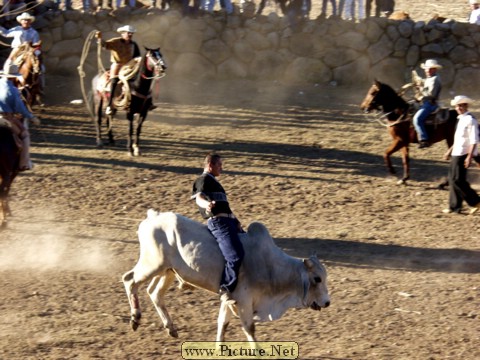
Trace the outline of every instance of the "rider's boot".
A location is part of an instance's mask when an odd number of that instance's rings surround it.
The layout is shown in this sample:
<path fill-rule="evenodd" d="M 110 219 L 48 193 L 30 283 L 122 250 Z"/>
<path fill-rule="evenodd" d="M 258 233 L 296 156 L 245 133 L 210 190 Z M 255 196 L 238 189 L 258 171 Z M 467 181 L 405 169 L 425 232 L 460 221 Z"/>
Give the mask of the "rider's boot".
<path fill-rule="evenodd" d="M 116 88 L 119 81 L 119 77 L 115 77 L 111 79 L 111 85 L 109 102 L 108 103 L 105 111 L 106 115 L 108 115 L 112 114 L 112 104 Z"/>

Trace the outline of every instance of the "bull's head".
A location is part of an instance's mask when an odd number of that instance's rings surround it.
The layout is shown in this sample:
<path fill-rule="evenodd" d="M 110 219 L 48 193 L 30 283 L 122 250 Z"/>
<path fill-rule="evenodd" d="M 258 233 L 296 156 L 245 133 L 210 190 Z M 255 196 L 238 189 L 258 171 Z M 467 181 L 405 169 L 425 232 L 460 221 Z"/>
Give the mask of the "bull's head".
<path fill-rule="evenodd" d="M 325 267 L 319 260 L 316 255 L 311 255 L 308 259 L 304 259 L 303 262 L 307 270 L 308 279 L 308 283 L 306 291 L 304 301 L 305 305 L 315 310 L 320 310 L 329 306 L 330 304 L 330 298 L 327 286 L 327 272 Z"/>

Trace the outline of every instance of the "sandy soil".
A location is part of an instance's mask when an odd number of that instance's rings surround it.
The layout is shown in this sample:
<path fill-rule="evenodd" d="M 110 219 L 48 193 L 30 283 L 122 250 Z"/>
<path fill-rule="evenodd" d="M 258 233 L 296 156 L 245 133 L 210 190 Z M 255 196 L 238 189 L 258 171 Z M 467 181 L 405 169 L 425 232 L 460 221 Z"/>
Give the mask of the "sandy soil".
<path fill-rule="evenodd" d="M 68 88 L 74 84 L 51 78 L 50 83 L 57 93 L 49 97 L 41 117 L 44 125 L 32 130 L 34 171 L 21 174 L 13 184 L 11 204 L 14 215 L 0 235 L 0 270 L 3 286 L 0 304 L 0 358 L 5 359 L 181 359 L 180 346 L 185 340 L 214 340 L 218 297 L 199 290 L 183 292 L 174 288 L 168 295 L 168 306 L 180 331 L 180 339 L 170 339 L 161 328 L 160 320 L 142 288 L 141 301 L 144 312 L 143 325 L 134 333 L 128 326 L 129 305 L 119 278 L 135 264 L 139 250 L 135 230 L 149 208 L 179 213 L 200 220 L 189 195 L 192 181 L 201 170 L 202 157 L 208 150 L 219 150 L 225 157 L 225 172 L 221 179 L 230 196 L 232 206 L 244 224 L 260 220 L 267 225 L 279 246 L 292 256 L 305 257 L 317 251 L 328 268 L 332 306 L 324 311 L 290 310 L 281 320 L 257 326 L 258 340 L 297 341 L 301 359 L 475 359 L 479 357 L 480 249 L 478 216 L 445 215 L 440 212 L 447 203 L 448 192 L 435 190 L 436 183 L 447 173 L 447 164 L 440 159 L 446 145 L 439 143 L 425 152 L 412 147 L 412 179 L 407 186 L 397 186 L 395 179 L 386 176 L 381 154 L 390 141 L 384 128 L 361 115 L 358 105 L 366 90 L 313 86 L 287 88 L 277 83 L 232 82 L 211 84 L 183 83 L 167 77 L 163 80 L 157 109 L 151 113 L 143 131 L 143 157 L 129 158 L 125 149 L 126 122 L 121 115 L 116 124 L 117 147 L 96 150 L 93 125 L 83 106 L 68 104 L 81 94 Z M 229 340 L 245 340 L 239 322 L 234 320 L 227 335 Z M 480 169 L 471 169 L 471 180 L 480 191 Z"/>

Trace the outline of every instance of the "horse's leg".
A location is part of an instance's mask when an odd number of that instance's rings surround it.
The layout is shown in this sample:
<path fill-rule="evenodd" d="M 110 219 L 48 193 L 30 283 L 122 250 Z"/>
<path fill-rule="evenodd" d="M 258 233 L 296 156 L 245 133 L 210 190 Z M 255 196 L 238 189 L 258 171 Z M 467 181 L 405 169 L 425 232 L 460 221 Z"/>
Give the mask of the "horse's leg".
<path fill-rule="evenodd" d="M 103 143 L 101 137 L 101 129 L 103 113 L 102 110 L 103 103 L 103 99 L 100 95 L 99 98 L 97 105 L 96 103 L 96 115 L 97 117 L 95 125 L 96 133 L 96 144 L 98 148 L 99 148 L 103 147 Z"/>
<path fill-rule="evenodd" d="M 167 329 L 169 336 L 177 338 L 178 336 L 178 332 L 167 310 L 165 305 L 164 298 L 166 292 L 169 288 L 175 278 L 174 272 L 168 271 L 163 275 L 154 277 L 148 287 L 147 291 L 163 323 L 165 329 Z"/>
<path fill-rule="evenodd" d="M 390 147 L 386 151 L 384 155 L 384 160 L 387 167 L 390 173 L 390 174 L 394 175 L 396 172 L 392 164 L 391 159 L 391 155 L 399 150 L 403 148 L 408 148 L 405 154 L 404 152 L 402 157 L 404 169 L 404 179 L 408 175 L 409 171 L 408 145 L 404 143 L 401 139 L 395 138 Z"/>
<path fill-rule="evenodd" d="M 401 184 L 405 184 L 408 179 L 410 178 L 409 165 L 409 146 L 404 144 L 405 145 L 401 148 L 402 154 L 403 174 L 403 178 L 397 183 Z"/>
<path fill-rule="evenodd" d="M 146 114 L 139 114 L 137 117 L 137 121 L 136 130 L 134 135 L 133 146 L 132 144 L 133 151 L 133 155 L 135 156 L 139 156 L 141 155 L 140 144 L 140 136 L 144 120 L 145 120 L 146 116 Z"/>
<path fill-rule="evenodd" d="M 130 112 L 127 113 L 128 124 L 128 128 L 127 145 L 127 150 L 129 155 L 132 156 L 134 155 L 133 148 L 132 144 L 133 145 L 132 141 L 133 137 L 133 129 L 134 123 L 133 125 L 134 119 L 134 114 Z"/>
<path fill-rule="evenodd" d="M 107 120 L 108 138 L 108 144 L 112 146 L 116 144 L 115 143 L 113 132 L 113 124 L 115 112 L 114 110 L 112 113 L 106 116 Z"/>

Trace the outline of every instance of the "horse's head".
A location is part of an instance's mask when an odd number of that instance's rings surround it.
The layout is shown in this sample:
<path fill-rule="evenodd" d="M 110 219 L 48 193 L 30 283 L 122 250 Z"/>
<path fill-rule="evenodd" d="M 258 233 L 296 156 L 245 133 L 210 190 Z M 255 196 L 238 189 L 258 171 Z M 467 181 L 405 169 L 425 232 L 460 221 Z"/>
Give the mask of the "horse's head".
<path fill-rule="evenodd" d="M 146 52 L 146 66 L 148 70 L 152 71 L 153 77 L 155 78 L 159 78 L 164 76 L 167 68 L 166 64 L 160 51 L 160 49 L 153 49 L 145 48 Z"/>
<path fill-rule="evenodd" d="M 361 110 L 362 110 L 366 113 L 368 113 L 373 110 L 379 110 L 381 105 L 378 101 L 378 99 L 380 92 L 381 88 L 383 84 L 376 80 L 375 79 L 374 83 L 369 89 L 365 98 L 362 102 L 360 106 Z"/>
<path fill-rule="evenodd" d="M 387 112 L 399 107 L 405 107 L 405 101 L 389 86 L 376 80 L 375 80 L 373 85 L 369 89 L 365 98 L 360 106 L 362 110 L 366 113 L 368 113 L 373 110 L 382 110 Z"/>

